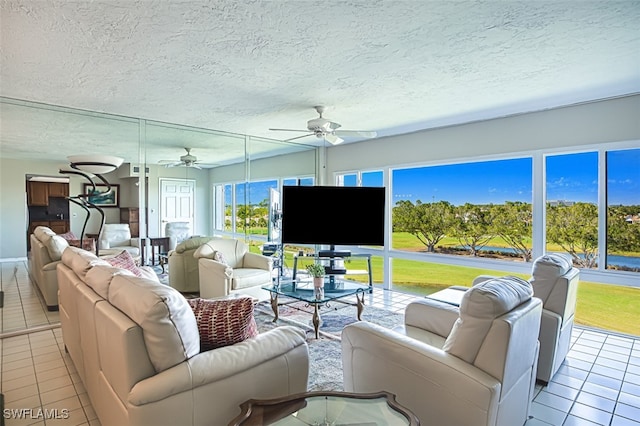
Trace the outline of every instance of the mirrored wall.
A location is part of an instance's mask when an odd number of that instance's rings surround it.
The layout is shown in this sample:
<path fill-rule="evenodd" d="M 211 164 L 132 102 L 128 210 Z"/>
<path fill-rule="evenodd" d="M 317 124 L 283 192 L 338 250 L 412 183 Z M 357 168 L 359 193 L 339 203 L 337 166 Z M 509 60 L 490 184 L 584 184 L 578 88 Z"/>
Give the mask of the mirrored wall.
<path fill-rule="evenodd" d="M 281 181 L 286 178 L 314 178 L 317 174 L 317 148 L 308 145 L 161 122 L 12 99 L 0 98 L 0 151 L 2 207 L 0 211 L 0 222 L 4 224 L 0 236 L 0 259 L 20 259 L 28 256 L 27 244 L 29 223 L 25 190 L 27 176 L 60 177 L 59 169 L 68 165 L 67 156 L 83 154 L 115 155 L 124 159 L 124 164 L 116 171 L 106 174 L 105 178 L 118 189 L 117 203 L 103 209 L 106 223 L 124 222 L 128 210 L 137 210 L 140 237 L 159 237 L 164 235 L 164 225 L 172 212 L 162 182 L 188 182 L 193 188 L 192 235 L 216 235 L 215 216 L 216 201 L 214 188 L 222 185 L 249 188 L 253 182 Z M 69 228 L 75 235 L 80 235 L 87 214 L 79 207 L 70 205 Z M 3 321 L 2 331 L 6 332 L 21 327 L 30 328 L 56 320 L 54 313 L 20 324 Z M 69 176 L 69 195 L 84 193 L 86 180 L 79 176 Z M 96 234 L 100 226 L 100 216 L 92 213 L 87 224 L 85 234 Z M 250 191 L 237 191 L 235 203 L 248 206 L 257 202 L 248 196 Z M 14 268 L 6 260 L 3 264 L 3 285 L 13 280 L 10 273 Z M 5 307 L 21 302 L 5 290 Z M 243 234 L 244 230 L 236 230 L 235 235 Z"/>

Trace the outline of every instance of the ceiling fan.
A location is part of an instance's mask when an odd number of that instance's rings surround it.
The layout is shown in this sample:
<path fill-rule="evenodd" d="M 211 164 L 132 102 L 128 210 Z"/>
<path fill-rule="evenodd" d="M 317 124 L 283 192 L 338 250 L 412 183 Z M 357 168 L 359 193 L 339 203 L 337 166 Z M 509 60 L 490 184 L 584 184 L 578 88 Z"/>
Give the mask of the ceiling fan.
<path fill-rule="evenodd" d="M 271 128 L 268 130 L 276 131 L 304 132 L 308 134 L 288 139 L 286 141 L 290 141 L 313 135 L 321 139 L 323 138 L 327 141 L 334 145 L 341 143 L 345 140 L 339 136 L 357 136 L 367 138 L 371 138 L 376 137 L 377 133 L 373 131 L 347 130 L 338 130 L 341 126 L 341 124 L 332 121 L 323 117 L 323 113 L 325 110 L 325 106 L 315 106 L 314 108 L 319 115 L 319 118 L 315 118 L 308 121 L 306 130 L 294 129 Z"/>
<path fill-rule="evenodd" d="M 171 160 L 160 160 L 158 163 L 167 167 L 176 167 L 180 166 L 187 167 L 192 167 L 197 169 L 201 169 L 197 157 L 191 154 L 191 148 L 185 148 L 187 155 L 182 155 L 179 159 L 179 161 Z"/>

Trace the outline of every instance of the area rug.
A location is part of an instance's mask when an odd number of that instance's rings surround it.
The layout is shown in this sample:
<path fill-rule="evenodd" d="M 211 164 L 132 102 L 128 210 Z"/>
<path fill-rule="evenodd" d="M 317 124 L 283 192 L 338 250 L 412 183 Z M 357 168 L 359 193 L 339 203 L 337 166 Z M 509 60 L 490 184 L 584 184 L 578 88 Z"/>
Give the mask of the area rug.
<path fill-rule="evenodd" d="M 340 336 L 343 328 L 347 325 L 357 321 L 356 314 L 356 307 L 337 303 L 328 307 L 321 308 L 320 313 L 322 322 L 319 331 L 319 338 L 316 340 L 314 329 L 311 323 L 313 308 L 301 302 L 279 307 L 279 320 L 274 323 L 274 314 L 269 302 L 261 302 L 256 305 L 254 312 L 259 331 L 263 332 L 284 325 L 293 325 L 303 329 L 306 333 L 310 359 L 308 391 L 331 390 L 343 390 L 342 356 Z M 366 306 L 361 317 L 363 321 L 367 321 L 390 328 L 403 323 L 403 315 L 382 309 Z"/>

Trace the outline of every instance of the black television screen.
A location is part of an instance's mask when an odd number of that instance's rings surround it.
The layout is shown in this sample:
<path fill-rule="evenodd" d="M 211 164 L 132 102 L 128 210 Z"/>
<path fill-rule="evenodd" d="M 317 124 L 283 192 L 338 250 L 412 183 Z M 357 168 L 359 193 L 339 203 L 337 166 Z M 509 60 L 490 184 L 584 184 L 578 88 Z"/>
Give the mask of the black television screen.
<path fill-rule="evenodd" d="M 384 246 L 385 189 L 381 187 L 342 187 L 320 186 L 284 186 L 282 194 L 282 226 L 281 231 L 282 243 L 289 244 L 358 245 L 367 245 Z"/>

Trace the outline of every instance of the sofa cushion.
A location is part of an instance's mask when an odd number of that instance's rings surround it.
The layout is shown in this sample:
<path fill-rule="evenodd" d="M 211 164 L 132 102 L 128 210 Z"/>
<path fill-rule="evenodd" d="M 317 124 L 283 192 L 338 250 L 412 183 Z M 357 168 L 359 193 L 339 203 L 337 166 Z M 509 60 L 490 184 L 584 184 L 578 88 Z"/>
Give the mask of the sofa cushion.
<path fill-rule="evenodd" d="M 57 235 L 53 235 L 48 238 L 44 244 L 47 250 L 52 261 L 59 261 L 61 258 L 64 251 L 69 245 L 67 241 L 63 238 Z"/>
<path fill-rule="evenodd" d="M 109 287 L 108 296 L 109 302 L 124 313 L 142 328 L 144 340 L 150 360 L 157 372 L 163 371 L 199 353 L 200 349 L 199 335 L 195 315 L 186 300 L 177 290 L 146 279 L 122 274 L 114 275 Z"/>
<path fill-rule="evenodd" d="M 258 335 L 257 328 L 253 312 L 253 300 L 249 297 L 239 297 L 241 298 L 213 300 L 199 298 L 189 299 L 188 302 L 193 310 L 197 321 L 200 338 L 200 346 L 202 352 L 220 347 L 232 345 Z"/>
<path fill-rule="evenodd" d="M 496 278 L 480 283 L 466 291 L 461 300 L 459 317 L 456 321 L 451 332 L 447 338 L 443 347 L 445 351 L 462 359 L 469 363 L 473 363 L 494 319 L 510 311 L 533 296 L 533 290 L 529 282 L 519 278 L 510 276 L 508 277 Z"/>
<path fill-rule="evenodd" d="M 69 246 L 64 251 L 62 257 L 62 262 L 74 271 L 74 272 L 81 280 L 85 280 L 86 274 L 94 265 L 108 265 L 107 262 L 99 258 L 94 254 L 76 247 Z"/>
<path fill-rule="evenodd" d="M 142 277 L 142 273 L 136 264 L 133 258 L 127 250 L 123 250 L 116 255 L 112 257 L 105 258 L 106 261 L 111 265 L 115 267 L 125 269 L 131 272 L 138 277 Z"/>
<path fill-rule="evenodd" d="M 114 276 L 118 274 L 123 274 L 131 276 L 135 276 L 131 271 L 106 264 L 96 265 L 87 272 L 85 278 L 85 283 L 104 299 L 108 299 L 109 287 Z"/>
<path fill-rule="evenodd" d="M 268 271 L 263 269 L 245 268 L 239 268 L 237 269 L 232 269 L 232 281 L 231 285 L 234 290 L 253 287 L 261 285 L 265 285 L 271 283 L 271 273 Z"/>
<path fill-rule="evenodd" d="M 183 241 L 176 246 L 175 251 L 178 253 L 182 253 L 189 250 L 195 250 L 203 244 L 211 240 L 211 237 L 193 237 Z"/>
<path fill-rule="evenodd" d="M 48 239 L 48 237 L 55 235 L 57 234 L 49 228 L 44 226 L 39 226 L 34 229 L 33 233 L 36 237 L 36 238 L 42 242 L 43 242 L 44 239 Z"/>
<path fill-rule="evenodd" d="M 213 245 L 213 241 L 210 240 L 198 246 L 198 248 L 194 251 L 193 256 L 198 259 L 201 258 L 213 259 L 216 252 L 217 251 Z"/>

